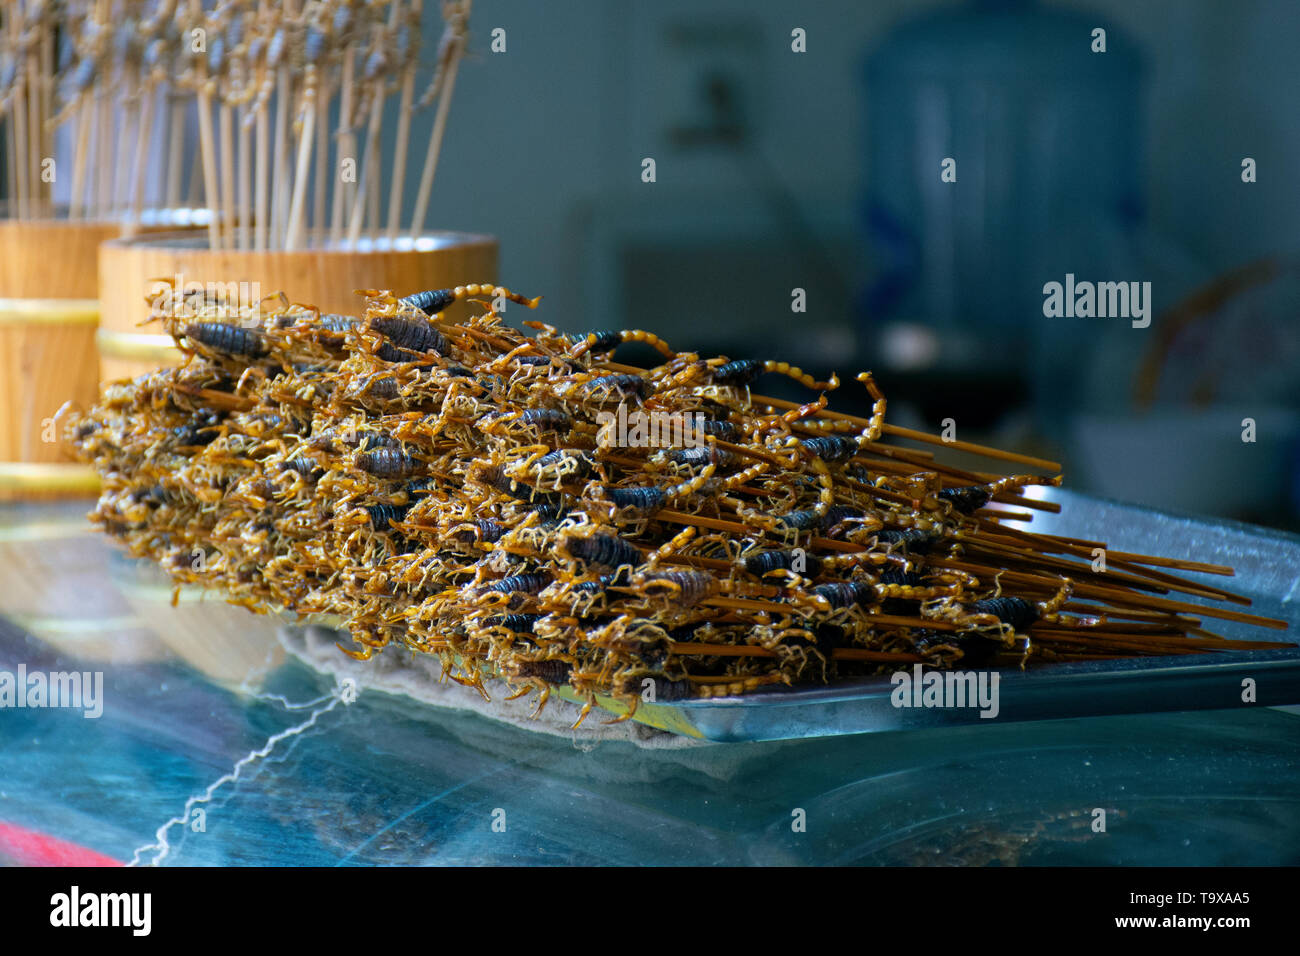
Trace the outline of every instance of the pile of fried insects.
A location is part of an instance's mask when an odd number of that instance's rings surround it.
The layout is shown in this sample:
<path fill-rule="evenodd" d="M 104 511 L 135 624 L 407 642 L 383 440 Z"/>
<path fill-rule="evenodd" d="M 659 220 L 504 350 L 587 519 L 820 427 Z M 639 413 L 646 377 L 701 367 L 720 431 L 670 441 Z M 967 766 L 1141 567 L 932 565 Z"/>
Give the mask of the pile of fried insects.
<path fill-rule="evenodd" d="M 858 375 L 866 418 L 830 410 L 826 396 L 839 382 L 820 382 L 787 364 L 681 354 L 647 331 L 612 331 L 572 337 L 534 320 L 523 333 L 505 323 L 506 302 L 533 308 L 539 302 L 488 283 L 408 295 L 367 290 L 363 317 L 323 314 L 285 299 L 238 307 L 183 294 L 155 313 L 188 357 L 186 364 L 108 386 L 99 406 L 69 423 L 69 438 L 103 476 L 103 493 L 91 518 L 136 554 L 157 560 L 177 581 L 217 586 L 249 609 L 331 616 L 349 631 L 361 660 L 392 643 L 439 657 L 446 677 L 486 693 L 485 677 L 503 678 L 518 696 L 568 686 L 586 715 L 600 694 L 628 717 L 640 702 L 740 694 L 763 688 L 832 681 L 912 667 L 992 666 L 1271 647 L 1277 643 L 1229 641 L 1202 628 L 1202 616 L 1285 628 L 1283 622 L 1162 596 L 1172 591 L 1245 605 L 1248 599 L 1171 575 L 1171 569 L 1232 574 L 1220 566 L 1111 551 L 1097 569 L 1099 542 L 1026 532 L 1003 522 L 1060 507 L 1031 495 L 1028 486 L 1059 484 L 1059 475 L 977 473 L 941 464 L 928 452 L 885 442 L 889 438 L 941 444 L 943 439 L 885 423 L 886 402 L 869 374 Z M 792 377 L 812 393 L 803 405 L 752 393 L 755 380 L 767 374 Z M 986 447 L 951 441 L 951 447 L 1050 473 L 1059 465 Z M 616 348 L 634 342 L 662 353 L 663 363 L 647 370 L 613 361 Z M 453 322 L 443 312 L 460 300 L 480 314 Z"/>

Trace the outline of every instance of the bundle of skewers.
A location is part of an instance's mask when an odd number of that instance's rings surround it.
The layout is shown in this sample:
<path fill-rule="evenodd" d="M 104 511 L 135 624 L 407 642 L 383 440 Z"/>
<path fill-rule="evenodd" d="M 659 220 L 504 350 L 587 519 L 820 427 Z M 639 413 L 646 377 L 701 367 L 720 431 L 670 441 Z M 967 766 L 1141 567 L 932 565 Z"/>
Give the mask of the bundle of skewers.
<path fill-rule="evenodd" d="M 395 645 L 440 658 L 445 676 L 488 695 L 487 678 L 503 679 L 518 695 L 567 687 L 588 712 L 599 695 L 615 699 L 631 714 L 640 702 L 740 694 L 926 666 L 1033 666 L 1053 662 L 1277 647 L 1277 643 L 1226 640 L 1209 629 L 1207 618 L 1281 628 L 1286 624 L 1223 606 L 1250 601 L 1174 572 L 1231 573 L 1225 566 L 1109 550 L 1105 570 L 1093 570 L 1095 541 L 1026 532 L 1007 522 L 1060 508 L 1031 492 L 1061 482 L 1056 463 L 890 425 L 885 400 L 869 373 L 857 377 L 869 415 L 832 411 L 827 400 L 839 380 L 820 382 L 790 364 L 679 353 L 653 333 L 633 330 L 570 336 L 535 320 L 513 329 L 501 313 L 538 302 L 489 283 L 399 297 L 370 291 L 360 316 L 332 315 L 281 300 L 240 308 L 200 294 L 164 300 L 155 314 L 189 358 L 186 364 L 111 386 L 99 405 L 70 424 L 70 439 L 103 476 L 103 492 L 92 518 L 137 555 L 155 559 L 178 581 L 214 586 L 253 610 L 326 616 L 348 630 L 358 659 Z M 974 472 L 947 465 L 898 439 L 958 448 L 1020 471 Z M 754 393 L 761 376 L 786 376 L 810 389 L 802 405 Z M 616 351 L 630 342 L 661 357 L 651 369 L 616 362 Z M 443 310 L 465 299 L 481 306 L 471 318 L 452 323 Z"/>
<path fill-rule="evenodd" d="M 354 247 L 364 230 L 385 232 L 388 240 L 422 234 L 459 63 L 466 47 L 470 0 L 443 0 L 445 30 L 435 58 L 422 64 L 419 45 L 423 0 L 216 0 L 23 0 L 6 4 L 0 27 L 0 115 L 4 122 L 12 216 L 23 219 L 53 215 L 51 176 L 47 173 L 57 131 L 67 126 L 72 155 L 69 218 L 123 217 L 138 223 L 150 180 L 160 185 L 154 201 L 173 208 L 187 202 L 211 209 L 209 239 L 212 249 L 299 249 L 312 231 L 323 241 Z M 412 221 L 401 223 L 412 115 L 425 108 L 435 111 Z M 185 154 L 186 129 L 197 131 L 197 157 Z M 386 164 L 382 148 L 387 123 L 396 148 Z"/>

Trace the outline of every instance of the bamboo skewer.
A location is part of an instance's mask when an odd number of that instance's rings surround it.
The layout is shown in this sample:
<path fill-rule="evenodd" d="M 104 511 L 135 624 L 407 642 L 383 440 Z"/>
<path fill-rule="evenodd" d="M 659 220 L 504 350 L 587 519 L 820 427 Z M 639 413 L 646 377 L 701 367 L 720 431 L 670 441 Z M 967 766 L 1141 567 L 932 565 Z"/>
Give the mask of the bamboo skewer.
<path fill-rule="evenodd" d="M 1108 551 L 1108 566 L 1139 575 L 1155 581 L 1161 581 L 1171 586 L 1184 585 L 1192 587 L 1205 595 L 1247 606 L 1251 603 L 1249 599 L 1229 591 L 1206 584 L 1189 582 L 1184 579 L 1142 566 L 1142 559 L 1150 556 L 1122 553 L 1124 558 L 1113 558 Z M 1089 561 L 1093 557 L 1091 551 L 1086 548 L 1062 542 L 1058 545 L 1053 545 L 1049 542 L 1040 543 L 1035 535 L 1015 529 L 1000 526 L 997 532 L 1023 541 L 1038 551 L 1066 553 Z M 999 537 L 985 533 L 964 539 L 973 541 L 981 538 L 1005 545 L 1009 543 Z M 1173 566 L 1178 566 L 1186 562 L 1178 562 Z M 1198 570 L 1194 567 L 1188 570 Z"/>
<path fill-rule="evenodd" d="M 208 227 L 210 242 L 213 249 L 222 249 L 221 227 L 219 213 L 220 207 L 211 113 L 211 95 L 206 92 L 200 92 L 198 100 L 199 120 L 199 136 L 205 195 L 210 216 Z"/>
<path fill-rule="evenodd" d="M 313 230 L 323 232 L 326 226 L 326 201 L 329 191 L 326 186 L 328 179 L 329 155 L 329 145 L 328 116 L 327 111 L 316 124 L 317 140 L 315 150 L 316 161 L 313 185 L 313 209 L 311 222 Z M 324 99 L 327 105 L 331 99 L 328 91 Z"/>
<path fill-rule="evenodd" d="M 445 85 L 440 94 L 437 110 L 417 196 L 411 234 L 413 241 L 423 231 L 436 170 L 441 151 L 446 123 L 463 48 L 463 41 L 458 36 L 453 42 L 445 80 Z M 469 11 L 469 0 L 465 0 L 464 7 L 466 17 Z"/>
<path fill-rule="evenodd" d="M 330 240 L 335 244 L 342 240 L 344 207 L 347 202 L 347 186 L 342 175 L 342 163 L 346 158 L 355 162 L 355 138 L 352 132 L 351 119 L 354 106 L 353 99 L 355 64 L 355 55 L 352 49 L 345 51 L 341 85 L 339 115 L 339 128 L 336 138 L 337 144 L 331 212 Z"/>
<path fill-rule="evenodd" d="M 361 234 L 366 207 L 369 197 L 369 177 L 374 175 L 371 168 L 377 161 L 379 131 L 382 118 L 382 101 L 376 97 L 372 102 L 366 138 L 366 150 L 362 161 L 360 174 L 349 219 L 347 238 L 348 245 L 355 245 Z"/>
<path fill-rule="evenodd" d="M 256 116 L 255 172 L 254 201 L 255 205 L 254 222 L 255 236 L 254 247 L 256 251 L 265 251 L 270 248 L 268 209 L 268 162 L 269 132 L 267 110 L 263 107 L 258 109 Z"/>
<path fill-rule="evenodd" d="M 287 67 L 282 64 L 277 67 L 277 99 L 271 156 L 274 161 L 272 172 L 270 235 L 276 249 L 283 246 L 287 212 L 287 205 L 284 199 L 289 191 L 287 150 L 288 146 L 289 81 Z"/>
<path fill-rule="evenodd" d="M 1073 579 L 1086 578 L 1119 581 L 1139 589 L 1165 593 L 1170 589 L 1213 599 L 1225 599 L 1228 593 L 1213 589 L 1208 589 L 1176 579 L 1164 580 L 1167 576 L 1152 578 L 1109 568 L 1104 572 L 1093 572 L 1090 565 L 1076 565 L 1064 560 L 989 541 L 987 536 L 974 536 L 964 539 L 967 549 L 984 550 L 1003 558 L 1022 561 L 1031 561 L 1042 567 L 1062 570 Z"/>
<path fill-rule="evenodd" d="M 147 163 L 148 136 L 154 98 L 151 94 L 145 94 L 141 106 L 140 120 L 137 135 L 131 187 L 130 206 L 130 214 L 123 236 L 133 235 L 140 220 L 144 189 L 144 176 Z"/>
<path fill-rule="evenodd" d="M 1060 463 L 978 444 L 955 440 L 946 440 L 940 436 L 894 425 L 884 422 L 881 433 L 976 454 L 988 458 L 1024 464 L 1046 471 L 1057 472 L 1062 471 Z M 802 406 L 796 403 L 761 395 L 751 395 L 753 402 L 794 411 Z M 869 419 L 827 409 L 819 413 L 825 417 L 846 421 L 860 425 L 864 428 L 871 427 Z"/>
<path fill-rule="evenodd" d="M 241 121 L 237 124 L 238 146 L 238 238 L 237 247 L 242 250 L 250 249 L 251 245 L 252 184 L 251 133 L 248 123 Z"/>
<path fill-rule="evenodd" d="M 112 178 L 115 167 L 114 156 L 114 137 L 115 129 L 113 104 L 106 83 L 100 82 L 97 86 L 95 95 L 97 106 L 99 129 L 99 151 L 97 192 L 95 206 L 95 214 L 97 218 L 103 218 L 110 214 L 115 198 L 112 187 Z"/>
<path fill-rule="evenodd" d="M 184 151 L 184 103 L 172 90 L 168 90 L 169 110 L 167 156 L 165 166 L 164 201 L 171 208 L 179 207 L 181 200 L 181 170 Z"/>
<path fill-rule="evenodd" d="M 1083 597 L 1101 599 L 1118 606 L 1152 610 L 1162 610 L 1206 616 L 1276 629 L 1285 629 L 1287 623 L 1266 617 L 1227 610 L 1210 605 L 1199 605 L 1121 590 L 1078 581 L 1075 585 L 1075 593 Z M 990 577 L 999 576 L 1006 580 L 1030 585 L 1052 582 L 1052 579 L 970 562 L 947 559 L 935 559 L 931 561 L 936 566 L 952 568 Z"/>
<path fill-rule="evenodd" d="M 73 175 L 70 199 L 70 218 L 74 221 L 79 220 L 82 215 L 86 171 L 88 159 L 90 126 L 89 117 L 86 115 L 89 101 L 84 93 L 79 95 L 79 102 L 76 109 L 81 115 L 77 125 L 73 164 Z"/>
<path fill-rule="evenodd" d="M 763 647 L 751 645 L 728 645 L 697 642 L 670 642 L 669 647 L 672 653 L 687 656 L 714 656 L 775 658 L 776 652 Z M 919 655 L 903 652 L 885 652 L 859 648 L 837 648 L 831 651 L 832 659 L 891 662 L 919 662 L 924 659 Z M 699 681 L 734 681 L 735 677 L 694 677 Z"/>
<path fill-rule="evenodd" d="M 16 165 L 18 192 L 17 202 L 18 218 L 25 219 L 29 218 L 28 196 L 29 192 L 28 180 L 30 157 L 28 151 L 28 138 L 25 96 L 20 79 L 20 85 L 14 96 L 12 107 L 17 160 Z"/>
<path fill-rule="evenodd" d="M 397 134 L 393 160 L 388 208 L 387 239 L 391 244 L 396 238 L 397 231 L 400 227 L 401 205 L 406 167 L 406 155 L 408 146 L 415 77 L 414 62 L 407 69 L 403 78 L 399 108 Z M 418 0 L 413 6 L 418 17 L 419 5 Z"/>
<path fill-rule="evenodd" d="M 315 125 L 317 108 L 314 99 L 305 112 L 300 135 L 294 186 L 287 227 L 284 247 L 288 251 L 293 251 L 298 245 L 302 226 L 302 219 L 310 168 L 311 152 L 315 142 Z"/>
<path fill-rule="evenodd" d="M 42 215 L 44 188 L 41 172 L 41 161 L 44 138 L 43 122 L 40 107 L 40 81 L 35 57 L 29 53 L 26 59 L 26 69 L 27 79 L 25 87 L 28 102 L 27 116 L 30 126 L 28 141 L 30 149 L 28 160 L 29 164 L 29 174 L 33 189 L 33 208 L 30 212 L 35 217 Z"/>
<path fill-rule="evenodd" d="M 234 135 L 233 106 L 225 105 L 218 105 L 221 146 L 221 194 L 222 240 L 225 248 L 232 249 L 236 247 L 236 205 L 234 159 L 235 150 Z"/>

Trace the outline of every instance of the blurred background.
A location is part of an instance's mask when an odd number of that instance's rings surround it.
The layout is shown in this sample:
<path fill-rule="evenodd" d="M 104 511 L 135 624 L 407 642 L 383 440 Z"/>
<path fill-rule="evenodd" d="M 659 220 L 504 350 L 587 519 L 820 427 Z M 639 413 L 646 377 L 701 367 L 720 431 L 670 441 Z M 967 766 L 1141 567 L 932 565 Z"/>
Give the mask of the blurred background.
<path fill-rule="evenodd" d="M 567 331 L 647 327 L 685 351 L 787 360 L 823 378 L 835 370 L 846 383 L 834 396 L 839 408 L 867 407 L 853 373 L 870 368 L 888 397 L 891 421 L 936 432 L 951 418 L 957 439 L 995 444 L 1062 461 L 1070 487 L 1127 501 L 1293 529 L 1300 528 L 1300 190 L 1297 180 L 1300 5 L 1291 0 L 878 0 L 824 0 L 797 7 L 775 0 L 576 0 L 477 0 L 437 177 L 430 227 L 499 235 L 503 283 L 545 297 L 541 318 Z M 1044 285 L 1087 282 L 1151 284 L 1144 329 L 1126 317 L 1045 316 Z M 442 21 L 427 9 L 422 56 L 432 64 Z M 410 143 L 427 143 L 432 110 L 414 117 Z M 799 398 L 799 387 L 773 375 L 761 390 Z M 410 162 L 403 196 L 413 206 L 421 163 Z"/>
<path fill-rule="evenodd" d="M 961 439 L 993 442 L 1057 458 L 1071 487 L 1167 508 L 1300 527 L 1300 190 L 1293 173 L 1300 144 L 1296 48 L 1300 5 L 1290 1 L 969 0 L 958 2 L 824 0 L 795 8 L 777 0 L 531 3 L 526 0 L 479 0 L 439 173 L 434 225 L 500 235 L 503 282 L 545 295 L 545 319 L 565 329 L 644 327 L 661 332 L 676 348 L 787 360 L 820 374 L 835 369 L 848 381 L 834 397 L 842 407 L 864 401 L 850 373 L 870 367 L 890 399 L 891 420 L 934 430 L 951 417 Z M 1151 282 L 1150 326 L 1136 329 L 1124 318 L 1045 318 L 1043 286 L 1069 274 L 1080 281 Z M 791 312 L 793 289 L 806 291 L 806 313 Z M 956 160 L 956 183 L 940 181 L 945 158 Z M 491 30 L 503 28 L 506 52 L 491 52 Z M 794 28 L 805 30 L 806 53 L 792 51 Z M 1245 158 L 1255 160 L 1257 182 L 1242 182 Z M 642 182 L 643 159 L 655 159 L 655 182 Z M 1254 443 L 1241 440 L 1246 418 L 1255 421 Z M 1105 53 L 1093 53 L 1097 28 L 1105 30 Z"/>

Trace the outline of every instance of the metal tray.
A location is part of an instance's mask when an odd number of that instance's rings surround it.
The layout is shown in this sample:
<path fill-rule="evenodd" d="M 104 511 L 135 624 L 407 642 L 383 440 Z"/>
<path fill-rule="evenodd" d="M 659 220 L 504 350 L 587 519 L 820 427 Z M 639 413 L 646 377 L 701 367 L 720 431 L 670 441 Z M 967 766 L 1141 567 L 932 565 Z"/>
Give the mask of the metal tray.
<path fill-rule="evenodd" d="M 738 697 L 640 706 L 634 719 L 681 734 L 725 742 L 791 739 L 965 724 L 987 725 L 992 723 L 1116 714 L 1203 710 L 1300 704 L 1300 647 L 1041 666 L 1029 671 L 999 670 L 999 714 L 984 719 L 975 708 L 896 708 L 890 700 L 894 686 L 887 676 L 814 687 L 758 693 Z M 1252 613 L 1285 620 L 1292 626 L 1285 632 L 1214 619 L 1206 626 L 1228 638 L 1300 643 L 1300 536 L 1233 522 L 1176 515 L 1051 488 L 1034 490 L 1063 507 L 1060 514 L 1037 512 L 1032 522 L 1014 525 L 1041 533 L 1065 534 L 1106 543 L 1110 548 L 1233 566 L 1236 577 L 1186 573 L 1188 580 L 1201 580 L 1252 598 Z M 1243 680 L 1255 680 L 1255 702 L 1243 702 Z"/>

